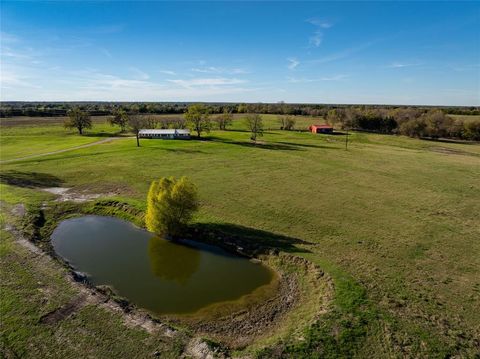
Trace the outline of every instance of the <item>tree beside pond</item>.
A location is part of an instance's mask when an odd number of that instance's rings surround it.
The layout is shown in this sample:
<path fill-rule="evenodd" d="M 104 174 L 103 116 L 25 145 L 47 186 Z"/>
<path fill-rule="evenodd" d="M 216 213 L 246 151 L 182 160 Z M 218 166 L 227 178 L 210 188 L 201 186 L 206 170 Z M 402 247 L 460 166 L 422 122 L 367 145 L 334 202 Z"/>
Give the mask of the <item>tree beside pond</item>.
<path fill-rule="evenodd" d="M 148 230 L 157 234 L 175 236 L 180 235 L 191 220 L 194 214 L 198 209 L 199 205 L 197 189 L 195 185 L 186 177 L 182 177 L 178 180 L 173 177 L 165 177 L 153 182 L 150 187 L 147 198 L 147 210 L 145 218 L 146 226 Z"/>
<path fill-rule="evenodd" d="M 88 129 L 92 127 L 92 122 L 90 116 L 86 111 L 82 111 L 79 107 L 74 107 L 67 111 L 68 119 L 64 123 L 65 128 L 76 128 L 81 136 L 84 129 Z"/>

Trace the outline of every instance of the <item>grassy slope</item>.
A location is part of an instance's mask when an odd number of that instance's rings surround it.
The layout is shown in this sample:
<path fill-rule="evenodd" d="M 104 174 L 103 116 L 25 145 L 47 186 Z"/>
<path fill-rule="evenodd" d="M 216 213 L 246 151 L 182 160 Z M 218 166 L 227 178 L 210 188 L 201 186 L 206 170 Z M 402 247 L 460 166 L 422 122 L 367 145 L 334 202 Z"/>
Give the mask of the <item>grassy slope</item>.
<path fill-rule="evenodd" d="M 100 140 L 106 136 L 115 134 L 117 130 L 103 123 L 103 124 L 95 126 L 94 131 L 87 131 L 87 136 L 80 136 L 73 130 L 66 131 L 61 125 L 56 124 L 37 126 L 1 126 L 1 139 L 0 160 L 8 160 L 39 153 L 44 153 L 82 145 Z"/>
<path fill-rule="evenodd" d="M 177 358 L 184 345 L 181 339 L 171 339 L 155 335 L 148 335 L 145 331 L 134 328 L 127 328 L 122 322 L 121 316 L 87 304 L 73 315 L 55 324 L 40 324 L 39 320 L 41 316 L 67 303 L 78 293 L 62 276 L 63 269 L 51 262 L 37 258 L 25 249 L 13 242 L 9 235 L 2 230 L 0 246 L 0 269 L 2 274 L 0 304 L 2 316 L 2 325 L 0 329 L 0 354 L 6 358 L 78 358 L 83 357 L 102 358 L 115 357 L 144 358 L 152 356 L 155 351 L 162 351 L 162 357 Z"/>
<path fill-rule="evenodd" d="M 118 128 L 110 126 L 107 122 L 107 116 L 93 116 L 92 121 L 94 125 L 92 129 L 87 129 L 84 136 L 79 136 L 75 129 L 69 130 L 65 130 L 62 125 L 66 118 L 64 117 L 22 117 L 4 118 L 0 119 L 0 145 L 0 161 L 5 160 L 9 160 L 34 154 L 45 153 L 82 145 L 94 142 L 109 136 L 114 136 L 118 135 Z M 278 127 L 277 115 L 265 115 L 265 128 L 274 128 Z M 311 121 L 308 117 L 298 117 L 298 126 L 305 129 Z M 152 117 L 163 118 L 171 118 L 184 117 L 181 115 L 156 115 Z M 241 121 L 235 121 L 233 128 L 243 128 Z"/>
<path fill-rule="evenodd" d="M 457 119 L 465 121 L 480 121 L 480 115 L 448 115 L 451 117 L 455 119 Z"/>
<path fill-rule="evenodd" d="M 57 176 L 67 186 L 88 186 L 92 191 L 101 190 L 107 184 L 129 189 L 127 198 L 142 204 L 150 181 L 161 176 L 190 176 L 199 186 L 203 206 L 197 221 L 238 224 L 303 239 L 312 244 L 304 247 L 311 253 L 299 253 L 323 266 L 335 279 L 337 290 L 337 309 L 326 321 L 329 326 L 319 326 L 306 333 L 307 343 L 289 349 L 299 352 L 307 352 L 320 342 L 327 352 L 349 355 L 355 350 L 359 356 L 388 355 L 397 352 L 394 343 L 400 343 L 407 353 L 441 356 L 459 351 L 470 356 L 475 352 L 469 338 L 480 333 L 479 293 L 480 207 L 480 146 L 423 141 L 401 137 L 361 134 L 353 134 L 350 151 L 343 151 L 343 136 L 317 136 L 306 133 L 269 132 L 261 140 L 266 143 L 255 147 L 248 144 L 248 132 L 211 132 L 211 142 L 144 140 L 141 148 L 135 148 L 134 140 L 128 139 L 70 152 L 2 166 L 2 171 L 40 172 Z M 352 339 L 364 336 L 366 345 L 355 348 Z M 10 187 L 5 186 L 2 196 L 12 199 Z M 335 326 L 341 334 L 331 333 Z M 346 348 L 342 353 L 338 343 Z M 274 126 L 273 117 L 267 119 Z"/>

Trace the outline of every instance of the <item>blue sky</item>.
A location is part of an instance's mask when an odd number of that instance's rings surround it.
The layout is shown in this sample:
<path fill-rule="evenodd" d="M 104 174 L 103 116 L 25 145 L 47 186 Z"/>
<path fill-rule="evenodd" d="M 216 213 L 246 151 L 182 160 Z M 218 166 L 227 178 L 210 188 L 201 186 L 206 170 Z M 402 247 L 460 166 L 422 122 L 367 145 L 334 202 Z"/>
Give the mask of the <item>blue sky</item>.
<path fill-rule="evenodd" d="M 208 2 L 15 2 L 1 1 L 1 100 L 25 100 L 186 101 L 352 103 L 459 105 L 480 105 L 480 2 Z"/>

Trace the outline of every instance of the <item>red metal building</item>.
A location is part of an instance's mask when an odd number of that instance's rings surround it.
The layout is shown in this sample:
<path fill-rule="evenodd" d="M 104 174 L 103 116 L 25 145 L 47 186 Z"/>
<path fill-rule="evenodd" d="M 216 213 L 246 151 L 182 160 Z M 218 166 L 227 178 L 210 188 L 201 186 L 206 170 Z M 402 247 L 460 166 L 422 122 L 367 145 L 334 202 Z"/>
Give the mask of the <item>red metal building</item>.
<path fill-rule="evenodd" d="M 325 125 L 313 125 L 309 126 L 309 130 L 313 133 L 333 133 L 333 127 L 329 125 L 323 124 Z"/>

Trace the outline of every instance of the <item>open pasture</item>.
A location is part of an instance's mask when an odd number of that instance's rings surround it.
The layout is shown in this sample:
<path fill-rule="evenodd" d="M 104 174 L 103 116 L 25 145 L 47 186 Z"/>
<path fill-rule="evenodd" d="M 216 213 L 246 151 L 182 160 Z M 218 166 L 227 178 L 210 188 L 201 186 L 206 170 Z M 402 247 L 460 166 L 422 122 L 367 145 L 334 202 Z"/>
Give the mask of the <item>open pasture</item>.
<path fill-rule="evenodd" d="M 436 142 L 393 136 L 359 133 L 351 134 L 348 152 L 344 147 L 344 135 L 314 135 L 307 132 L 279 132 L 276 116 L 264 115 L 266 133 L 256 146 L 251 143 L 242 121 L 235 119 L 231 131 L 213 131 L 202 140 L 179 141 L 141 140 L 141 148 L 136 148 L 134 139 L 128 138 L 62 153 L 3 164 L 1 171 L 2 200 L 6 209 L 22 201 L 27 207 L 51 196 L 14 179 L 39 176 L 54 178 L 57 186 L 81 189 L 93 193 L 117 193 L 111 198 L 144 209 L 147 190 L 151 181 L 163 176 L 188 176 L 198 185 L 203 208 L 194 221 L 211 225 L 241 226 L 302 240 L 288 250 L 319 265 L 333 278 L 335 289 L 334 307 L 316 324 L 304 323 L 304 341 L 288 337 L 283 340 L 293 345 L 282 349 L 300 357 L 319 351 L 325 355 L 365 356 L 382 357 L 400 355 L 428 357 L 460 356 L 471 357 L 478 353 L 480 290 L 480 180 L 480 145 L 472 143 Z M 95 119 L 93 128 L 84 137 L 65 130 L 60 123 L 11 126 L 2 126 L 2 160 L 42 151 L 46 152 L 93 141 L 115 134 L 119 130 Z M 36 264 L 11 242 L 2 251 L 3 271 L 20 257 L 29 264 L 25 267 L 13 266 L 13 271 L 23 272 L 22 291 L 27 296 L 36 290 L 35 280 L 30 279 Z M 25 313 L 14 311 L 2 330 L 12 348 L 25 348 L 27 336 L 14 336 Z M 90 333 L 115 333 L 122 325 L 119 321 L 106 328 L 96 328 L 93 324 L 99 310 L 90 306 L 80 317 L 79 328 L 88 326 Z M 19 295 L 15 277 L 10 277 L 6 285 L 11 300 Z M 297 128 L 307 127 L 313 120 L 306 118 L 297 122 Z M 34 326 L 30 334 L 37 338 L 42 335 L 42 327 Z M 37 304 L 32 297 L 26 305 L 33 313 Z M 63 285 L 54 281 L 49 290 L 60 291 Z M 85 346 L 89 334 L 84 332 L 79 334 Z M 129 341 L 125 353 L 137 344 Z M 267 350 L 256 354 L 274 355 Z"/>

